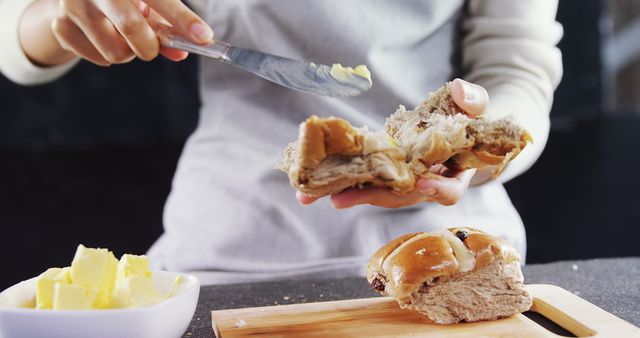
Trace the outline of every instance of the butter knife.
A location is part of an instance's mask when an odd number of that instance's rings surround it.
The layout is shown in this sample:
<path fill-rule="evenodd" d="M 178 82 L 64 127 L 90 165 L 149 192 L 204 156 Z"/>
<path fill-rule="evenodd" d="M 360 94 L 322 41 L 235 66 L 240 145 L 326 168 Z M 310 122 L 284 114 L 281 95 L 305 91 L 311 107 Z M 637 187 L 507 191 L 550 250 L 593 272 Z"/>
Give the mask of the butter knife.
<path fill-rule="evenodd" d="M 296 60 L 248 49 L 237 47 L 221 41 L 214 40 L 208 44 L 202 45 L 195 44 L 176 34 L 168 27 L 162 27 L 156 30 L 161 46 L 182 50 L 228 63 L 280 85 L 288 88 L 308 93 L 312 93 L 330 97 L 346 97 L 358 95 L 368 90 L 371 86 L 371 79 L 349 73 L 332 74 L 332 66 Z"/>

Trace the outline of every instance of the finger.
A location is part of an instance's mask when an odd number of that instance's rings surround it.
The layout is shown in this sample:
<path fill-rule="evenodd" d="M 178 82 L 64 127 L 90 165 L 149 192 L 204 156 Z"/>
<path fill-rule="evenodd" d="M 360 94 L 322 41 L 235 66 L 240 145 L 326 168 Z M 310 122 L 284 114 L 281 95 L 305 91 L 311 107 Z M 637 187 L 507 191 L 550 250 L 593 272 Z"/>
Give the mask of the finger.
<path fill-rule="evenodd" d="M 349 208 L 357 205 L 368 204 L 388 208 L 398 208 L 413 205 L 427 200 L 421 193 L 413 193 L 400 196 L 393 193 L 388 189 L 376 187 L 362 189 L 358 188 L 352 188 L 331 196 L 331 204 L 337 209 Z"/>
<path fill-rule="evenodd" d="M 424 194 L 431 197 L 434 201 L 447 206 L 455 204 L 462 196 L 462 184 L 458 180 L 447 178 L 442 178 L 438 179 L 422 179 L 417 182 L 417 186 L 419 191 Z"/>
<path fill-rule="evenodd" d="M 171 48 L 164 47 L 160 47 L 160 54 L 172 61 L 178 62 L 183 60 L 187 58 L 189 54 L 187 52 Z"/>
<path fill-rule="evenodd" d="M 210 41 L 213 37 L 213 31 L 206 23 L 179 0 L 149 0 L 145 1 L 150 5 L 152 9 L 156 11 L 169 22 L 178 33 L 186 38 L 190 39 L 192 42 L 201 44 Z"/>
<path fill-rule="evenodd" d="M 147 18 L 149 23 L 150 23 L 153 29 L 154 25 L 162 24 L 167 26 L 171 26 L 171 24 L 163 17 L 156 11 L 146 5 L 145 5 L 147 9 L 146 8 L 146 13 L 145 18 Z"/>
<path fill-rule="evenodd" d="M 170 25 L 162 16 L 155 11 L 149 7 L 143 2 L 139 0 L 134 0 L 138 2 L 143 5 L 138 5 L 139 9 L 143 12 L 145 17 L 151 25 L 152 29 L 156 29 L 158 24 Z M 159 52 L 163 56 L 172 61 L 177 62 L 184 60 L 188 57 L 189 53 L 184 51 L 166 47 L 161 46 Z"/>
<path fill-rule="evenodd" d="M 489 101 L 489 96 L 485 89 L 481 86 L 467 82 L 461 79 L 454 79 L 450 85 L 451 95 L 455 103 L 469 115 L 472 117 L 478 116 L 484 113 Z"/>
<path fill-rule="evenodd" d="M 140 0 L 133 0 L 133 3 L 139 11 L 143 16 L 143 17 L 148 18 L 150 14 L 151 9 L 150 8 L 144 1 Z"/>
<path fill-rule="evenodd" d="M 304 205 L 308 205 L 314 202 L 318 199 L 320 198 L 316 197 L 313 197 L 306 195 L 303 193 L 299 191 L 296 191 L 296 197 L 300 203 Z"/>
<path fill-rule="evenodd" d="M 439 176 L 452 177 L 456 176 L 456 174 L 460 172 L 454 172 L 442 164 L 434 164 L 436 165 L 432 165 L 429 169 L 429 173 L 435 174 Z"/>
<path fill-rule="evenodd" d="M 126 42 L 106 16 L 102 13 L 88 1 L 82 0 L 62 0 L 63 9 L 72 21 L 81 29 L 84 34 L 106 60 L 112 63 L 125 63 L 135 58 L 135 55 Z"/>
<path fill-rule="evenodd" d="M 444 177 L 423 179 L 419 179 L 416 184 L 417 190 L 434 201 L 444 205 L 452 205 L 456 203 L 461 199 L 468 187 L 471 179 L 475 173 L 475 169 L 473 170 L 467 170 L 459 173 L 453 177 Z"/>
<path fill-rule="evenodd" d="M 96 0 L 97 7 L 111 22 L 120 34 L 126 41 L 131 50 L 135 53 L 137 57 L 143 60 L 149 61 L 155 58 L 159 52 L 159 42 L 155 33 L 150 26 L 141 11 L 143 2 L 137 6 L 130 0 Z"/>
<path fill-rule="evenodd" d="M 58 42 L 62 47 L 62 48 L 75 54 L 95 64 L 102 66 L 109 66 L 112 64 L 105 59 L 91 43 L 80 29 L 68 17 L 64 16 L 56 19 L 52 22 L 52 31 Z"/>

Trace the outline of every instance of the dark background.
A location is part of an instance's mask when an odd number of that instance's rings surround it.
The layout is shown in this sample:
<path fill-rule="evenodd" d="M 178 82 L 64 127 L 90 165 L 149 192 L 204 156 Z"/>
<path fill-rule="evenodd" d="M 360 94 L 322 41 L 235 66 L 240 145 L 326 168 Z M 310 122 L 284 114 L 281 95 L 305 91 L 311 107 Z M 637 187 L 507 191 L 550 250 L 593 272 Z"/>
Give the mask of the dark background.
<path fill-rule="evenodd" d="M 169 191 L 173 172 L 184 141 L 196 125 L 199 105 L 196 58 L 177 64 L 160 59 L 150 63 L 139 62 L 103 69 L 83 62 L 55 84 L 24 88 L 0 77 L 0 96 L 3 108 L 0 114 L 0 219 L 2 230 L 0 250 L 4 272 L 0 275 L 0 289 L 39 273 L 48 267 L 68 264 L 78 243 L 112 248 L 118 256 L 125 252 L 144 253 L 161 233 L 163 204 Z M 528 228 L 528 263 L 570 259 L 640 255 L 637 238 L 640 233 L 640 176 L 637 172 L 640 150 L 640 114 L 636 108 L 615 109 L 605 108 L 601 50 L 602 33 L 598 21 L 608 13 L 606 5 L 596 0 L 583 1 L 561 1 L 558 17 L 565 27 L 565 36 L 560 45 L 563 52 L 565 75 L 557 92 L 552 114 L 552 129 L 546 152 L 530 171 L 506 185 Z"/>

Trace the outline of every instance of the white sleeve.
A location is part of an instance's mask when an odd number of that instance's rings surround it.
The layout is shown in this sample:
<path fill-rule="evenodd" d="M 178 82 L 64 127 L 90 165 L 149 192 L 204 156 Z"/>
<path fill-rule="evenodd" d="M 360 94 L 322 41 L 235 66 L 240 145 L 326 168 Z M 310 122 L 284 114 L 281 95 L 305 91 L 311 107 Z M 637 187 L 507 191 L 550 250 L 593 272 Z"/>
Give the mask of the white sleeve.
<path fill-rule="evenodd" d="M 48 67 L 39 67 L 33 64 L 24 53 L 21 46 L 18 35 L 18 28 L 23 11 L 33 2 L 29 0 L 0 0 L 0 45 L 2 49 L 0 53 L 0 72 L 9 79 L 16 83 L 24 85 L 31 85 L 43 83 L 53 80 L 63 75 L 76 64 L 78 59 L 58 66 Z"/>
<path fill-rule="evenodd" d="M 498 180 L 504 182 L 522 173 L 532 166 L 544 149 L 550 129 L 549 116 L 553 98 L 553 93 L 562 76 L 562 63 L 561 54 L 556 45 L 562 37 L 563 31 L 562 27 L 555 19 L 558 0 L 471 0 L 468 4 L 468 15 L 464 22 L 463 59 L 463 66 L 466 73 L 465 79 L 483 86 L 487 89 L 490 99 L 487 114 L 498 117 L 511 116 L 533 136 L 533 143 L 527 146 L 519 156 L 509 164 Z"/>

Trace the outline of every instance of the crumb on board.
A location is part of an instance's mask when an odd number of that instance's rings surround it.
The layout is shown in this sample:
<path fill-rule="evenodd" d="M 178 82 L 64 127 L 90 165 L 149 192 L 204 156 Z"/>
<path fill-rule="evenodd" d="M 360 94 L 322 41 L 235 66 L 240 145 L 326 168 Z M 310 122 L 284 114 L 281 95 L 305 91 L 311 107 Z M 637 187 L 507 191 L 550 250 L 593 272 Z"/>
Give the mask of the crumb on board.
<path fill-rule="evenodd" d="M 241 319 L 237 319 L 234 324 L 235 324 L 236 329 L 237 328 L 241 328 L 247 325 L 247 322 L 245 320 Z"/>
<path fill-rule="evenodd" d="M 573 271 L 577 271 L 578 269 L 578 265 L 574 264 L 571 266 L 571 268 Z"/>
<path fill-rule="evenodd" d="M 288 300 L 291 298 L 288 296 L 284 296 L 283 298 L 284 300 Z"/>

